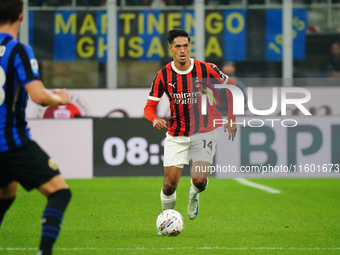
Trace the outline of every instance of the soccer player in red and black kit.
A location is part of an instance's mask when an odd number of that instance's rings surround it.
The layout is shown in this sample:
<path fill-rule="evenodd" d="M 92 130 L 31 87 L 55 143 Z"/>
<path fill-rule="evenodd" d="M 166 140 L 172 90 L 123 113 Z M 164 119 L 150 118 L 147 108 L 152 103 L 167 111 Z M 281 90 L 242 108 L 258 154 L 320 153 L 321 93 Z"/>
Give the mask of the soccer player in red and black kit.
<path fill-rule="evenodd" d="M 52 255 L 52 248 L 59 234 L 63 216 L 72 194 L 60 173 L 56 164 L 32 139 L 25 118 L 25 110 L 29 95 L 34 102 L 41 105 L 66 105 L 70 99 L 69 93 L 65 90 L 56 90 L 52 93 L 46 90 L 40 78 L 38 64 L 31 47 L 27 45 L 23 45 L 17 41 L 17 36 L 23 16 L 23 0 L 0 0 L 0 226 L 6 212 L 14 201 L 19 183 L 27 190 L 37 188 L 48 200 L 42 216 L 42 228 L 40 246 L 37 255 Z"/>
<path fill-rule="evenodd" d="M 189 193 L 189 201 L 187 212 L 189 219 L 194 220 L 198 213 L 199 193 L 206 189 L 208 182 L 208 172 L 203 170 L 207 168 L 212 164 L 215 152 L 218 136 L 217 126 L 214 125 L 214 119 L 220 119 L 222 118 L 213 102 L 214 92 L 213 84 L 227 84 L 236 86 L 234 81 L 220 71 L 214 64 L 203 62 L 190 58 L 189 54 L 191 49 L 190 38 L 187 32 L 180 30 L 170 30 L 168 36 L 169 48 L 173 55 L 173 61 L 169 63 L 160 70 L 154 78 L 146 105 L 144 109 L 144 115 L 153 125 L 156 130 L 160 130 L 168 127 L 164 148 L 164 182 L 160 196 L 161 196 L 162 210 L 174 208 L 176 201 L 176 190 L 184 165 L 189 163 L 190 152 L 193 160 L 191 172 L 191 185 Z M 233 141 L 236 134 L 237 128 L 236 124 L 231 122 L 235 120 L 232 104 L 233 100 L 230 91 L 227 89 L 228 107 L 228 121 L 224 126 L 224 131 L 228 130 L 229 138 Z M 156 116 L 155 111 L 156 107 L 164 93 L 168 96 L 170 105 L 171 115 L 169 123 L 165 120 Z M 208 100 L 206 113 L 202 112 L 202 105 Z"/>

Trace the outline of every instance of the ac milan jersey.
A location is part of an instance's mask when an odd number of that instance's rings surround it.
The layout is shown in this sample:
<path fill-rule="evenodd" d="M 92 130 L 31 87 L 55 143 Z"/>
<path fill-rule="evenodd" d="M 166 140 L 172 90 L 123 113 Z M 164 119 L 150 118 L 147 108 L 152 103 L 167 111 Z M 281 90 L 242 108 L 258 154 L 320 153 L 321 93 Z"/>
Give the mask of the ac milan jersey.
<path fill-rule="evenodd" d="M 214 84 L 226 83 L 229 77 L 224 74 L 213 64 L 190 59 L 191 63 L 189 69 L 185 71 L 181 71 L 176 68 L 173 61 L 169 63 L 160 70 L 155 77 L 152 84 L 148 99 L 156 101 L 160 100 L 164 93 L 168 96 L 170 104 L 171 115 L 168 126 L 168 133 L 173 136 L 189 136 L 198 132 L 202 133 L 209 132 L 217 127 L 214 126 L 214 119 L 221 119 L 222 117 L 218 111 L 216 105 L 219 100 L 218 94 L 214 88 Z M 228 100 L 229 109 L 232 109 L 232 100 Z"/>
<path fill-rule="evenodd" d="M 27 104 L 28 96 L 26 91 L 24 88 L 29 82 L 40 78 L 37 61 L 36 60 L 32 48 L 29 46 L 21 44 L 10 35 L 5 33 L 0 33 L 0 152 L 13 149 L 30 141 L 31 139 L 25 118 L 25 109 Z"/>

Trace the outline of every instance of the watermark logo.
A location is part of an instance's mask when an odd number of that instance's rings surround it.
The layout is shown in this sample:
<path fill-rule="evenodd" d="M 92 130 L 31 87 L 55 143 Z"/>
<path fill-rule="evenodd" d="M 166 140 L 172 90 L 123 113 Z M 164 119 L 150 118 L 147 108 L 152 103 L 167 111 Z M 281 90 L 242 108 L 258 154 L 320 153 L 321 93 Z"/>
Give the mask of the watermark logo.
<path fill-rule="evenodd" d="M 304 88 L 293 87 L 291 88 L 280 88 L 281 100 L 281 115 L 286 115 L 287 111 L 287 105 L 291 104 L 296 106 L 304 115 L 312 115 L 306 108 L 303 104 L 308 102 L 311 98 L 311 94 L 310 91 Z M 247 90 L 248 94 L 248 105 L 249 111 L 255 115 L 267 116 L 273 114 L 277 110 L 278 104 L 278 94 L 279 88 L 276 87 L 272 88 L 272 104 L 270 108 L 265 110 L 260 110 L 255 108 L 253 102 L 253 88 L 249 87 Z M 228 89 L 231 93 L 233 97 L 233 113 L 236 115 L 244 115 L 244 95 L 241 89 L 236 86 L 232 85 L 224 84 L 215 84 L 215 88 L 224 88 Z M 205 115 L 207 111 L 207 106 L 202 99 L 202 115 Z M 301 98 L 288 98 L 288 94 L 299 94 L 304 96 Z"/>
<path fill-rule="evenodd" d="M 311 97 L 311 93 L 308 89 L 297 87 L 271 87 L 271 106 L 267 109 L 257 109 L 254 105 L 254 91 L 252 87 L 247 87 L 248 101 L 248 109 L 250 113 L 259 116 L 268 116 L 273 114 L 279 109 L 282 116 L 287 115 L 287 106 L 294 106 L 302 112 L 306 116 L 312 115 L 307 109 L 304 104 L 310 101 Z M 215 84 L 216 89 L 220 89 L 225 88 L 231 92 L 233 100 L 232 106 L 233 106 L 233 115 L 245 115 L 245 109 L 244 105 L 245 99 L 242 90 L 236 86 L 227 84 Z M 240 124 L 244 126 L 257 127 L 262 127 L 267 122 L 271 123 L 272 128 L 276 122 L 280 121 L 283 127 L 294 127 L 298 124 L 296 120 L 292 119 L 286 119 L 282 120 L 278 119 L 251 119 L 246 123 L 244 119 L 243 122 L 234 122 L 234 124 Z M 201 115 L 207 115 L 207 99 L 206 94 L 202 94 Z M 213 127 L 218 126 L 228 123 L 228 119 L 214 119 Z M 211 93 L 206 93 L 212 97 Z M 216 92 L 215 89 L 212 91 Z"/>
<path fill-rule="evenodd" d="M 218 100 L 221 105 L 223 105 L 220 97 L 217 91 L 211 86 L 202 82 L 201 83 L 197 77 L 194 83 L 196 88 L 201 90 L 205 92 L 207 94 L 203 94 L 203 92 L 201 96 L 202 104 L 201 113 L 202 115 L 206 115 L 207 113 L 207 95 L 211 96 L 210 97 L 213 101 L 213 105 L 217 106 L 216 105 L 218 104 L 216 99 L 217 97 Z M 204 86 L 208 87 L 206 88 L 202 87 Z M 216 98 L 215 98 L 214 94 L 216 95 Z"/>

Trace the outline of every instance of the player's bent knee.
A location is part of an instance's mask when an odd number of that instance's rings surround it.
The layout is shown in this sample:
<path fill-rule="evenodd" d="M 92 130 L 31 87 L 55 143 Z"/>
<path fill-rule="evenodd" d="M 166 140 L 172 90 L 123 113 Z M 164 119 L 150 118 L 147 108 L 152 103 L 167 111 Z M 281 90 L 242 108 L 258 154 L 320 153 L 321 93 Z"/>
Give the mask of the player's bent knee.
<path fill-rule="evenodd" d="M 167 177 L 169 178 L 165 178 L 164 182 L 164 186 L 163 188 L 168 191 L 168 193 L 172 194 L 176 189 L 178 184 L 178 180 L 177 178 L 173 178 Z"/>
<path fill-rule="evenodd" d="M 207 185 L 207 178 L 199 178 L 197 179 L 193 179 L 193 183 L 195 186 L 196 187 L 200 190 L 202 191 L 205 190 L 205 189 Z"/>
<path fill-rule="evenodd" d="M 166 182 L 163 188 L 163 193 L 168 196 L 173 194 L 176 191 L 177 185 L 173 184 L 168 184 L 168 186 Z"/>
<path fill-rule="evenodd" d="M 42 193 L 47 197 L 53 193 L 59 190 L 66 189 L 68 189 L 68 187 L 65 181 L 62 177 L 61 175 L 57 175 L 45 183 L 38 187 L 38 190 Z"/>

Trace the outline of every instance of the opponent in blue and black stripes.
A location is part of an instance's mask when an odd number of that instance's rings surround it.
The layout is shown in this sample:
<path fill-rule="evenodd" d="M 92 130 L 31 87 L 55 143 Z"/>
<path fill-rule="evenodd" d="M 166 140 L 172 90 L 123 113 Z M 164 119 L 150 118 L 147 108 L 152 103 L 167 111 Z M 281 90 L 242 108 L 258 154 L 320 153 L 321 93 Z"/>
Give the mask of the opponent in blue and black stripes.
<path fill-rule="evenodd" d="M 22 185 L 27 191 L 36 188 L 49 199 L 42 217 L 42 230 L 39 255 L 47 255 L 52 254 L 52 247 L 58 237 L 63 216 L 71 197 L 71 193 L 67 185 L 62 177 L 56 164 L 37 143 L 33 141 L 26 123 L 25 112 L 28 96 L 36 103 L 42 105 L 64 105 L 68 103 L 70 98 L 67 90 L 56 90 L 52 93 L 46 90 L 40 78 L 38 64 L 31 47 L 17 42 L 17 36 L 23 16 L 23 0 L 0 0 L 0 226 L 5 214 L 15 199 L 18 183 Z"/>

